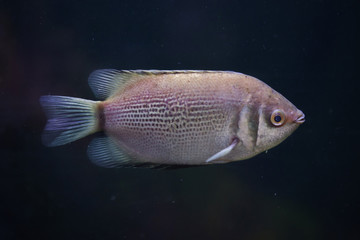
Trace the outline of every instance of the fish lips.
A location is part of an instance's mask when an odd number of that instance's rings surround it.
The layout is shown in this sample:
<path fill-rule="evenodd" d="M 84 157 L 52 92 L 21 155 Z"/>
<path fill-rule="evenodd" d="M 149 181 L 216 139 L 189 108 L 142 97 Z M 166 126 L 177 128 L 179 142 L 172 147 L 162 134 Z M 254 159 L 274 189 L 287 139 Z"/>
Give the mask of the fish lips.
<path fill-rule="evenodd" d="M 301 111 L 299 109 L 299 115 L 295 121 L 295 123 L 301 124 L 305 122 L 305 114 Z"/>

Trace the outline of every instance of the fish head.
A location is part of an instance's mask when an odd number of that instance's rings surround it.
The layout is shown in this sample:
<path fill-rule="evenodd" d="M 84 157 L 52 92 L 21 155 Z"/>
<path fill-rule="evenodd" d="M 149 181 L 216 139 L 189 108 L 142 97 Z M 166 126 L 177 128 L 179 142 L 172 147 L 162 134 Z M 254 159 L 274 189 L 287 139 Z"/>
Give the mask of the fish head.
<path fill-rule="evenodd" d="M 269 149 L 279 144 L 283 141 L 297 129 L 305 120 L 305 116 L 303 112 L 295 107 L 293 104 L 280 94 L 275 91 L 271 89 L 270 92 L 259 97 L 260 98 L 258 112 L 259 116 L 258 131 L 256 143 L 255 147 L 258 153 Z"/>

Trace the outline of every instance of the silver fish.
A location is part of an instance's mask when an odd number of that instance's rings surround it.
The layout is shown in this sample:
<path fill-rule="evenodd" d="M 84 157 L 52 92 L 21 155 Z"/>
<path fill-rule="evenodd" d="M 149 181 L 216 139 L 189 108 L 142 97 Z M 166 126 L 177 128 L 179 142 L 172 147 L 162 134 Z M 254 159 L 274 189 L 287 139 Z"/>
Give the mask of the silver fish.
<path fill-rule="evenodd" d="M 136 166 L 149 164 L 153 166 L 162 165 L 200 165 L 231 162 L 250 158 L 281 143 L 301 124 L 305 121 L 305 115 L 283 96 L 258 79 L 244 74 L 227 71 L 173 71 L 145 70 L 122 71 L 107 69 L 94 71 L 89 78 L 89 84 L 97 98 L 104 101 L 94 101 L 71 97 L 59 96 L 41 96 L 40 101 L 48 117 L 48 121 L 43 134 L 43 143 L 48 146 L 60 146 L 99 131 L 104 131 L 107 136 L 93 139 L 88 148 L 88 155 L 92 162 L 103 167 Z"/>

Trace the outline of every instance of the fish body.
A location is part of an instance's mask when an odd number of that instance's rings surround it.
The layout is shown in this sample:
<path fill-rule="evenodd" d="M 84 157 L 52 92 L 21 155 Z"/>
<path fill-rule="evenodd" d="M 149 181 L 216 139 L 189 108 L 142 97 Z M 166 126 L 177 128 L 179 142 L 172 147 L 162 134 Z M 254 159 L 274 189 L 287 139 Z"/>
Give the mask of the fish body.
<path fill-rule="evenodd" d="M 93 101 L 61 96 L 43 96 L 40 101 L 48 114 L 49 120 L 44 132 L 44 143 L 50 146 L 61 145 L 98 131 L 104 131 L 107 137 L 93 139 L 88 149 L 89 158 L 95 163 L 105 167 L 148 164 L 157 165 L 197 165 L 230 162 L 249 158 L 277 145 L 293 132 L 304 120 L 304 114 L 285 98 L 260 80 L 241 73 L 221 71 L 150 71 L 138 70 L 134 71 L 98 70 L 89 75 L 89 83 L 96 96 L 104 101 Z"/>

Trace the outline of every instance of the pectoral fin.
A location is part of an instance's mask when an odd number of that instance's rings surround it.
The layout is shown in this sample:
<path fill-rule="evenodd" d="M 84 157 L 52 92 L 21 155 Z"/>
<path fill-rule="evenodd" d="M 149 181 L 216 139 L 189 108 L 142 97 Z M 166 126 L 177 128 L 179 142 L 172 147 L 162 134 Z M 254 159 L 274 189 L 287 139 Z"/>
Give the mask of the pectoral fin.
<path fill-rule="evenodd" d="M 232 145 L 230 145 L 224 149 L 218 152 L 206 160 L 205 162 L 208 163 L 221 158 L 225 156 L 231 152 L 240 141 L 238 138 L 235 138 L 231 144 Z"/>

